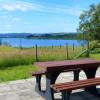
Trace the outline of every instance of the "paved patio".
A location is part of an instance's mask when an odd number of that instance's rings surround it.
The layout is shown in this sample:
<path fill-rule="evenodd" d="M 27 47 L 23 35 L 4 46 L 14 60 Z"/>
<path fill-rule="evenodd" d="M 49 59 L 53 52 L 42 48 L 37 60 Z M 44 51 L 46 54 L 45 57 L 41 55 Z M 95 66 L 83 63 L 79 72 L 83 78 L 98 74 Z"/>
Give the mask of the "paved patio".
<path fill-rule="evenodd" d="M 0 86 L 0 100 L 43 100 L 45 99 L 39 96 L 41 95 L 38 95 L 35 91 L 35 79 L 33 76 L 33 78 L 21 80 L 7 82 L 5 83 L 1 83 Z M 71 100 L 87 100 L 85 99 L 90 100 L 100 100 L 100 98 L 94 97 L 96 96 L 91 95 L 88 93 L 87 93 L 80 89 L 81 90 L 77 90 L 73 91 L 73 94 L 71 96 Z M 67 73 L 63 73 L 58 77 L 57 82 L 60 82 L 69 81 L 73 80 L 73 76 L 72 72 L 68 72 L 70 73 L 65 74 Z M 86 78 L 83 72 L 81 72 L 80 75 L 80 79 L 84 79 Z M 42 84 L 43 90 L 45 87 L 45 81 L 44 77 L 45 79 L 44 75 L 43 78 Z M 99 68 L 96 75 L 97 77 L 100 76 L 100 70 Z M 55 95 L 56 98 L 60 98 L 60 93 L 56 94 Z M 100 87 L 99 85 L 98 88 Z M 61 99 L 56 99 L 59 100 Z"/>

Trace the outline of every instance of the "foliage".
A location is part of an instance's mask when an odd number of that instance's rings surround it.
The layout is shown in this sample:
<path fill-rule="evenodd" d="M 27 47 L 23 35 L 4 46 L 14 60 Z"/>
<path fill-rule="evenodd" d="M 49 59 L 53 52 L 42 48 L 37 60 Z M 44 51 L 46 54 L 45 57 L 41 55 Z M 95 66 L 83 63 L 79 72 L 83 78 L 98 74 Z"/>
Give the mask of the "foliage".
<path fill-rule="evenodd" d="M 21 65 L 26 65 L 33 64 L 34 61 L 35 63 L 36 59 L 35 48 L 17 48 L 9 47 L 1 46 L 0 49 L 0 68 L 9 67 L 11 67 Z M 66 48 L 65 46 L 57 47 L 53 46 L 55 47 L 38 47 L 37 52 L 38 57 L 38 61 L 43 61 L 58 60 L 63 60 L 67 59 L 67 53 Z M 73 47 L 68 47 L 68 58 L 71 59 L 79 53 L 83 51 L 82 50 L 86 47 L 82 48 L 84 47 L 75 47 L 73 51 Z"/>
<path fill-rule="evenodd" d="M 98 54 L 91 54 L 90 57 L 91 58 L 95 59 L 100 60 L 100 53 Z"/>
<path fill-rule="evenodd" d="M 20 65 L 22 66 L 17 66 L 9 67 L 1 69 L 0 70 L 0 82 L 8 81 L 21 79 L 25 79 L 31 77 L 30 71 L 31 72 L 32 72 L 36 70 L 36 67 L 32 65 L 22 65 L 24 66 Z"/>
<path fill-rule="evenodd" d="M 29 73 L 30 72 L 37 70 L 36 67 L 32 65 L 34 63 L 35 59 L 35 48 L 21 48 L 23 49 L 17 48 L 2 46 L 0 46 L 0 82 L 15 80 L 19 79 L 23 79 L 27 78 L 31 76 Z M 39 61 L 58 60 L 62 60 L 66 59 L 66 47 L 64 46 L 60 46 L 62 47 L 38 47 L 38 57 Z M 72 59 L 74 55 L 75 57 L 80 51 L 81 53 L 84 48 L 80 47 L 76 47 L 75 46 L 74 51 L 72 47 L 68 47 L 69 53 L 69 59 Z"/>
<path fill-rule="evenodd" d="M 79 24 L 78 33 L 82 33 L 78 36 L 81 38 L 88 40 L 100 40 L 100 3 L 96 5 L 91 5 L 89 10 L 83 12 L 80 16 L 80 20 Z"/>
<path fill-rule="evenodd" d="M 0 58 L 1 56 L 0 61 L 0 82 L 15 80 L 21 79 L 25 79 L 31 77 L 31 74 L 28 73 L 36 70 L 37 70 L 35 66 L 32 65 L 35 60 L 35 48 L 26 48 L 28 49 L 22 48 L 24 49 L 17 48 L 7 47 L 1 46 L 0 49 Z M 66 59 L 66 48 L 64 47 L 40 47 L 42 48 L 38 48 L 38 54 L 39 60 L 43 61 L 50 60 L 57 60 Z M 83 51 L 84 49 L 85 48 L 77 47 L 73 48 L 75 49 L 74 52 L 72 47 L 69 47 L 69 52 L 70 58 L 71 58 L 76 55 Z M 93 58 L 100 59 L 100 54 L 97 55 L 91 54 L 91 58 Z M 29 65 L 24 65 L 27 64 Z"/>
<path fill-rule="evenodd" d="M 71 40 L 76 39 L 77 36 L 76 33 L 50 33 L 46 34 L 41 34 L 33 35 L 35 34 L 28 36 L 28 38 L 39 39 L 73 39 Z"/>
<path fill-rule="evenodd" d="M 94 48 L 91 52 L 91 54 L 99 54 L 100 52 L 100 48 Z"/>
<path fill-rule="evenodd" d="M 90 48 L 94 48 L 92 49 L 96 48 L 100 48 L 100 42 L 98 41 L 91 41 L 89 44 Z"/>

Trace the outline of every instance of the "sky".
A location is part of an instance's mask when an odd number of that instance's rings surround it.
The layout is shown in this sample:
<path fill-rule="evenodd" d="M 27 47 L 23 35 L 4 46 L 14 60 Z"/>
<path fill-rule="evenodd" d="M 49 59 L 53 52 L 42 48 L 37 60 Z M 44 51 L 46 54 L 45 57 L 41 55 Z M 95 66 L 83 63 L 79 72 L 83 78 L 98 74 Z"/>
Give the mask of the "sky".
<path fill-rule="evenodd" d="M 93 4 L 98 4 L 100 1 L 100 0 L 0 0 L 0 33 L 23 33 L 21 32 L 28 33 L 44 33 L 55 32 L 53 33 L 60 32 L 75 32 L 79 25 L 79 17 L 81 13 L 85 10 L 88 10 L 90 5 Z"/>

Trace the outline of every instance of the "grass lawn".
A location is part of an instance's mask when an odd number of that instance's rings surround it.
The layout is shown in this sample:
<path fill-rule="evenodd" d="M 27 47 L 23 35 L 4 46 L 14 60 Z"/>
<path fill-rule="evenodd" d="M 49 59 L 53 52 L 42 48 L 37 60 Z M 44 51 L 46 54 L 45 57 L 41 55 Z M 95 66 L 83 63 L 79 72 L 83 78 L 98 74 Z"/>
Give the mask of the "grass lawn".
<path fill-rule="evenodd" d="M 25 79 L 31 77 L 31 73 L 30 75 L 29 72 L 34 71 L 37 69 L 31 64 L 34 62 L 35 62 L 35 48 L 22 48 L 24 49 L 14 48 L 10 47 L 0 46 L 0 82 L 10 81 L 12 80 Z M 52 47 L 54 48 L 50 47 L 40 47 L 42 48 L 38 48 L 38 57 L 39 61 L 43 61 L 56 60 L 62 60 L 66 59 L 66 47 Z M 83 51 L 83 48 L 81 47 L 75 47 L 73 51 L 73 48 L 71 47 L 68 48 L 68 53 L 71 59 Z M 100 61 L 100 54 L 91 54 L 90 57 L 92 58 L 99 59 Z"/>
<path fill-rule="evenodd" d="M 98 54 L 90 54 L 90 58 L 94 58 L 95 59 L 100 60 L 100 53 Z"/>
<path fill-rule="evenodd" d="M 36 51 L 35 48 L 25 48 L 19 49 L 21 48 L 8 47 L 4 46 L 0 46 L 0 68 L 3 67 L 11 67 L 21 65 L 29 65 L 36 61 L 36 53 L 35 55 Z M 38 47 L 37 52 L 37 56 L 39 61 L 43 61 L 58 60 L 63 60 L 67 59 L 67 50 L 65 46 L 63 46 L 61 47 Z M 83 48 L 81 47 L 75 47 L 73 51 L 73 47 L 70 47 L 69 45 L 68 50 L 68 58 L 71 59 L 77 55 L 82 52 Z"/>
<path fill-rule="evenodd" d="M 2 82 L 14 80 L 25 79 L 31 77 L 31 75 L 32 74 L 28 73 L 36 70 L 36 67 L 32 65 L 19 65 L 21 66 L 17 66 L 2 68 L 0 70 L 0 82 Z M 94 58 L 95 59 L 100 60 L 100 54 L 90 54 L 90 58 Z"/>
<path fill-rule="evenodd" d="M 36 70 L 35 66 L 34 68 L 33 65 L 24 65 L 22 66 L 17 66 L 9 67 L 2 69 L 0 69 L 0 82 L 11 81 L 12 80 L 25 79 L 32 76 L 31 75 L 31 74 L 28 73 Z"/>

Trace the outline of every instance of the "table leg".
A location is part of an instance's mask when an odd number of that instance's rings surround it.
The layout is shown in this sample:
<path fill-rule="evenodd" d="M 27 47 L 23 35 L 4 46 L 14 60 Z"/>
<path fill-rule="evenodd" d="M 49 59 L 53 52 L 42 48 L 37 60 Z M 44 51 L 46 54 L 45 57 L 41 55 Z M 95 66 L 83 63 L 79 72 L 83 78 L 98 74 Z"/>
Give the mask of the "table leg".
<path fill-rule="evenodd" d="M 79 80 L 79 76 L 80 70 L 75 70 L 74 73 L 74 81 Z"/>
<path fill-rule="evenodd" d="M 63 91 L 62 94 L 62 100 L 70 100 L 71 91 Z"/>
<path fill-rule="evenodd" d="M 41 79 L 42 75 L 37 75 L 36 78 L 36 82 L 35 91 L 43 97 L 45 97 L 45 91 L 41 90 Z"/>
<path fill-rule="evenodd" d="M 41 75 L 37 75 L 36 78 L 36 84 L 35 89 L 37 92 L 41 91 Z"/>
<path fill-rule="evenodd" d="M 50 85 L 55 83 L 56 80 L 60 73 L 61 72 L 56 72 L 52 73 L 46 73 L 46 89 L 45 96 L 46 100 L 54 100 L 54 93 L 53 89 L 51 89 Z"/>
<path fill-rule="evenodd" d="M 97 69 L 97 67 L 93 68 L 92 67 L 90 71 L 90 69 L 85 69 L 84 72 L 86 73 L 87 79 L 91 78 L 95 78 L 96 73 Z M 92 86 L 92 87 L 85 88 L 85 92 L 86 91 L 92 94 L 97 95 L 98 95 L 98 90 L 97 92 L 96 86 Z M 100 95 L 100 94 L 99 93 L 99 95 Z"/>

